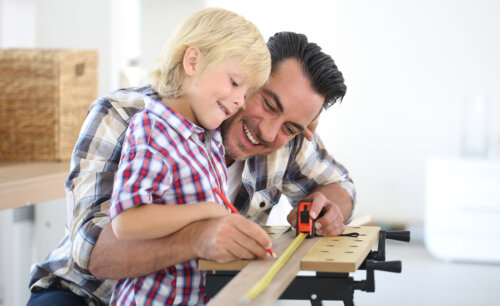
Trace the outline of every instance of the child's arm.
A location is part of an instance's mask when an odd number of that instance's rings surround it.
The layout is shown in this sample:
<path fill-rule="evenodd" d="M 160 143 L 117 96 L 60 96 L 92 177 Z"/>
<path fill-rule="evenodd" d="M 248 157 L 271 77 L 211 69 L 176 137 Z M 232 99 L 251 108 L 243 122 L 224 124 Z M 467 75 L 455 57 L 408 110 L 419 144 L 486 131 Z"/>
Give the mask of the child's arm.
<path fill-rule="evenodd" d="M 152 239 L 166 236 L 180 229 L 193 222 L 204 219 L 220 217 L 230 213 L 224 207 L 214 202 L 200 202 L 200 203 L 180 205 L 165 205 L 145 204 L 130 208 L 120 213 L 114 217 L 111 223 L 113 231 L 118 239 L 122 240 L 143 239 Z"/>

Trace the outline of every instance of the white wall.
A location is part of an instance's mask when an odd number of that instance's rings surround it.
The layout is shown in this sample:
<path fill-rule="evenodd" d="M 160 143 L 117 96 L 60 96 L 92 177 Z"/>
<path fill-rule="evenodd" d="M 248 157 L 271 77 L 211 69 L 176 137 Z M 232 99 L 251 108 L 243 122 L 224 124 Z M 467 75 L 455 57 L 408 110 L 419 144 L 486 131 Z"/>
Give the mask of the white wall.
<path fill-rule="evenodd" d="M 158 58 L 164 45 L 178 24 L 191 13 L 205 6 L 205 0 L 199 0 L 181 1 L 173 0 L 143 0 L 141 3 L 141 54 L 140 59 L 144 70 L 149 74 L 155 66 L 157 58 Z"/>
<path fill-rule="evenodd" d="M 85 1 L 71 0 L 37 0 L 37 42 L 36 46 L 40 48 L 62 48 L 95 49 L 99 51 L 99 94 L 101 95 L 110 91 L 118 86 L 118 61 L 117 56 L 113 53 L 113 49 L 118 43 L 113 27 L 117 16 L 111 13 L 118 0 L 89 0 Z"/>
<path fill-rule="evenodd" d="M 0 48 L 21 47 L 35 47 L 35 26 L 36 4 L 36 0 L 25 0 L 21 1 L 17 0 L 0 0 Z"/>
<path fill-rule="evenodd" d="M 423 222 L 425 160 L 432 156 L 458 156 L 461 152 L 461 129 L 463 104 L 468 94 L 484 94 L 489 101 L 491 128 L 491 140 L 496 156 L 500 156 L 500 124 L 494 120 L 500 115 L 500 92 L 498 88 L 500 73 L 500 2 L 492 0 L 472 1 L 414 0 L 406 1 L 390 0 L 282 1 L 267 1 L 259 0 L 248 2 L 221 0 L 209 0 L 207 5 L 228 8 L 245 16 L 259 27 L 266 38 L 278 31 L 289 30 L 304 33 L 334 58 L 345 77 L 348 90 L 345 100 L 322 115 L 319 131 L 336 158 L 347 166 L 356 184 L 358 192 L 358 213 L 370 213 L 374 218 L 393 221 Z"/>

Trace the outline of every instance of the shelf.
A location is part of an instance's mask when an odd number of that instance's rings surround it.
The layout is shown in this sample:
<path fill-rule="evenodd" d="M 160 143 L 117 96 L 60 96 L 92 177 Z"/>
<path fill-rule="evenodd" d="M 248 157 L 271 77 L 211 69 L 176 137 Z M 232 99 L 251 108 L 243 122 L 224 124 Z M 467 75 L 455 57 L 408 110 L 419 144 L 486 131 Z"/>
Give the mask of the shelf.
<path fill-rule="evenodd" d="M 34 162 L 0 161 L 0 210 L 35 204 L 41 202 L 58 198 L 65 197 L 65 193 L 64 184 L 69 172 L 70 161 L 60 162 Z"/>

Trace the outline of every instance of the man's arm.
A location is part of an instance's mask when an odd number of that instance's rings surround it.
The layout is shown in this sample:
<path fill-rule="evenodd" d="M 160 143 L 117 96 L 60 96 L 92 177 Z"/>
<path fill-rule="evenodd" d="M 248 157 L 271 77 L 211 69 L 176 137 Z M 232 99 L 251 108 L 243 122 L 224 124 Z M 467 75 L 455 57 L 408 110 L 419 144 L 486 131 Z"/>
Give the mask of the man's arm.
<path fill-rule="evenodd" d="M 196 258 L 202 258 L 222 262 L 226 262 L 240 258 L 246 259 L 263 258 L 267 256 L 266 249 L 271 248 L 271 241 L 265 232 L 256 224 L 239 215 L 232 214 L 222 217 L 199 221 L 185 227 L 169 236 L 156 239 L 136 241 L 132 240 L 118 240 L 114 235 L 110 225 L 106 226 L 100 234 L 90 255 L 88 268 L 92 275 L 98 278 L 108 278 L 115 279 L 136 277 L 152 273 L 161 269 Z"/>

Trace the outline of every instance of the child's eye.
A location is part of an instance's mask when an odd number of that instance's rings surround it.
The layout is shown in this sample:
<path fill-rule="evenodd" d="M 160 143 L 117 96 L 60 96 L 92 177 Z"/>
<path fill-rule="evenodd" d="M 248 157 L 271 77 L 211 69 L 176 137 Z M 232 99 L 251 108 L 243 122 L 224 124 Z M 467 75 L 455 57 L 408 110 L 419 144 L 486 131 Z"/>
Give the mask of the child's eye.
<path fill-rule="evenodd" d="M 233 87 L 237 87 L 240 85 L 232 79 L 231 78 L 231 83 Z"/>

